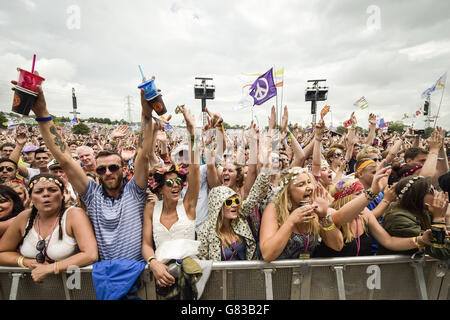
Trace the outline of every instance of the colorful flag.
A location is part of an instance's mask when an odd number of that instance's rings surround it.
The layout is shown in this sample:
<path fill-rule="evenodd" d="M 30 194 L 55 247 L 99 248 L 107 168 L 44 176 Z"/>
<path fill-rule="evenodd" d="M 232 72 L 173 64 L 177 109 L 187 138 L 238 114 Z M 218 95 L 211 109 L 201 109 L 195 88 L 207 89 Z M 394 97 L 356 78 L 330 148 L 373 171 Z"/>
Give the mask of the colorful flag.
<path fill-rule="evenodd" d="M 74 125 L 78 125 L 79 124 L 79 120 L 75 118 L 74 117 L 71 121 L 72 124 Z"/>
<path fill-rule="evenodd" d="M 388 126 L 388 123 L 384 121 L 384 118 L 380 118 L 377 122 L 377 127 L 380 128 L 384 128 Z"/>
<path fill-rule="evenodd" d="M 260 105 L 262 104 L 271 98 L 277 95 L 277 90 L 273 78 L 273 70 L 272 68 L 264 74 L 257 78 L 251 87 L 250 96 L 252 96 L 254 100 L 254 105 Z"/>
<path fill-rule="evenodd" d="M 367 108 L 368 106 L 368 102 L 367 102 L 365 97 L 364 96 L 362 97 L 355 102 L 354 105 L 358 107 L 362 110 Z"/>
<path fill-rule="evenodd" d="M 322 108 L 321 113 L 321 118 L 324 118 L 329 111 L 330 110 L 330 106 L 328 105 L 326 105 Z"/>
<path fill-rule="evenodd" d="M 306 128 L 305 132 L 312 132 L 312 127 L 308 127 L 310 128 Z"/>
<path fill-rule="evenodd" d="M 426 98 L 426 97 L 431 95 L 431 93 L 435 91 L 437 89 L 443 89 L 445 86 L 447 74 L 446 71 L 431 87 L 425 90 L 422 94 L 422 98 Z"/>

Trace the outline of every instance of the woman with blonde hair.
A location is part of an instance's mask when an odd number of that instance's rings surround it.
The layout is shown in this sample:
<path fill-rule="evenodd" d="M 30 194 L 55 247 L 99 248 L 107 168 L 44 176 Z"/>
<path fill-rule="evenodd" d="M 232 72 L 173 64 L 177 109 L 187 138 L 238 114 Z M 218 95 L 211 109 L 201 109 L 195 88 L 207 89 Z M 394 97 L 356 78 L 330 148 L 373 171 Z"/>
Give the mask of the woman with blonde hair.
<path fill-rule="evenodd" d="M 4 184 L 6 185 L 13 189 L 19 196 L 23 203 L 24 209 L 31 208 L 31 200 L 27 189 L 25 183 L 21 180 L 16 179 Z"/>
<path fill-rule="evenodd" d="M 387 179 L 390 173 L 389 167 L 379 169 L 374 179 L 371 189 L 365 191 L 338 210 L 328 207 L 328 202 L 323 194 L 323 189 L 317 188 L 314 182 L 314 178 L 306 169 L 297 167 L 289 170 L 281 177 L 281 189 L 274 203 L 270 203 L 265 210 L 262 220 L 260 239 L 261 251 L 265 261 L 270 262 L 276 259 L 308 258 L 313 253 L 313 249 L 318 245 L 318 239 L 319 235 L 327 246 L 338 252 L 343 248 L 343 236 L 338 228 L 346 223 L 354 220 L 358 215 L 377 195 L 383 188 L 382 182 Z"/>
<path fill-rule="evenodd" d="M 344 240 L 344 247 L 340 250 L 336 250 L 327 245 L 327 243 L 322 243 L 317 249 L 314 256 L 321 257 L 363 256 L 372 255 L 372 244 L 375 238 L 382 246 L 394 251 L 402 251 L 417 248 L 416 243 L 409 238 L 392 237 L 387 232 L 378 222 L 374 214 L 368 208 L 364 208 L 349 222 L 335 225 L 341 230 Z M 332 205 L 333 210 L 339 211 L 349 203 L 364 193 L 364 185 L 357 179 L 350 178 L 341 181 L 334 185 L 330 193 L 335 199 Z M 427 231 L 420 240 L 421 242 L 430 243 L 431 237 L 431 231 Z M 385 180 L 381 183 L 387 183 Z"/>

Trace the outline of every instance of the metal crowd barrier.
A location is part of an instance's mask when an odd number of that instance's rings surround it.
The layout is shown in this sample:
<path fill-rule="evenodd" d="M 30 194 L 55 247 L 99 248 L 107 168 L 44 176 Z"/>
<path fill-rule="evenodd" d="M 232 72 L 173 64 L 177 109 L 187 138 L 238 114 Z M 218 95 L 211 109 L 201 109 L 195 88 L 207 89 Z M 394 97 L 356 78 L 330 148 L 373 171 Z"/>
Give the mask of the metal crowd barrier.
<path fill-rule="evenodd" d="M 338 300 L 450 300 L 450 282 L 449 261 L 437 260 L 428 256 L 415 258 L 402 255 L 386 255 L 380 256 L 312 259 L 302 260 L 283 260 L 266 263 L 262 261 L 244 261 L 214 262 L 210 276 L 200 300 Z M 29 270 L 16 267 L 0 267 L 0 299 L 21 300 L 37 300 L 41 299 L 58 300 L 95 300 L 96 296 L 92 279 L 92 265 L 79 269 L 78 285 L 72 278 L 74 274 L 51 275 L 41 283 L 34 283 Z M 146 268 L 140 277 L 142 285 L 137 295 L 143 300 L 156 300 L 155 282 L 150 270 Z"/>

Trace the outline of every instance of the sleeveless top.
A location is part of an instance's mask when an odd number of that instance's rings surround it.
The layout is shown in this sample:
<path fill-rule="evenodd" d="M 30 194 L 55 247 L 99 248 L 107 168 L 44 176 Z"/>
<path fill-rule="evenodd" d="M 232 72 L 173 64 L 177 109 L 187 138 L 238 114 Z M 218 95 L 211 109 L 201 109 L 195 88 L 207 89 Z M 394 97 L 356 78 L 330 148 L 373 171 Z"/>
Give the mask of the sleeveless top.
<path fill-rule="evenodd" d="M 283 251 L 280 255 L 276 260 L 285 259 L 298 259 L 303 254 L 307 254 L 311 255 L 314 249 L 318 243 L 312 233 L 300 233 L 302 234 L 291 232 L 291 236 L 286 245 Z"/>
<path fill-rule="evenodd" d="M 63 214 L 61 218 L 61 225 L 63 233 L 62 240 L 59 240 L 59 223 L 57 223 L 55 228 L 51 234 L 49 234 L 45 240 L 47 248 L 46 253 L 47 259 L 49 258 L 54 261 L 60 261 L 74 254 L 77 249 L 77 243 L 75 238 L 69 236 L 66 231 L 66 220 L 67 212 L 73 207 L 69 207 Z M 33 226 L 26 236 L 20 249 L 20 252 L 24 257 L 34 259 L 39 252 L 36 248 L 36 244 L 40 239 L 36 230 L 36 218 Z"/>
<path fill-rule="evenodd" d="M 178 219 L 170 228 L 169 230 L 163 225 L 162 225 L 160 221 L 163 205 L 163 201 L 156 201 L 154 208 L 152 221 L 153 229 L 153 237 L 155 242 L 156 248 L 166 241 L 170 240 L 183 239 L 195 240 L 195 221 L 188 218 L 186 214 L 183 202 L 183 199 L 179 199 L 176 208 Z"/>

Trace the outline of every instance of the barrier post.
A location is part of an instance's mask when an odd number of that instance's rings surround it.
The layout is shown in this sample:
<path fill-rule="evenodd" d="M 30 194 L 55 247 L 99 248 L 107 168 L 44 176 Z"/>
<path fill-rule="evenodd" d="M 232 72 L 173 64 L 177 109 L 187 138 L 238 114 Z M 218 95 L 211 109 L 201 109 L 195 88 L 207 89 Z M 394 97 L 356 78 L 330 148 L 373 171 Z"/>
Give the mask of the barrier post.
<path fill-rule="evenodd" d="M 273 300 L 273 291 L 272 274 L 274 270 L 272 269 L 264 269 L 261 271 L 263 271 L 265 278 L 265 286 L 266 296 L 266 300 Z"/>
<path fill-rule="evenodd" d="M 9 300 L 16 300 L 17 298 L 19 282 L 21 277 L 22 277 L 22 273 L 12 273 L 12 282 L 10 292 Z"/>
<path fill-rule="evenodd" d="M 340 266 L 332 266 L 336 274 L 336 276 L 338 291 L 339 300 L 346 300 L 345 288 L 344 281 L 343 273 L 344 269 L 345 269 L 343 265 L 338 265 Z"/>
<path fill-rule="evenodd" d="M 419 293 L 421 300 L 428 300 L 428 297 L 426 285 L 424 277 L 423 268 L 424 260 L 422 256 L 422 259 L 418 259 L 412 262 L 411 265 L 414 269 L 414 273 L 416 278 L 416 282 L 418 286 Z"/>

